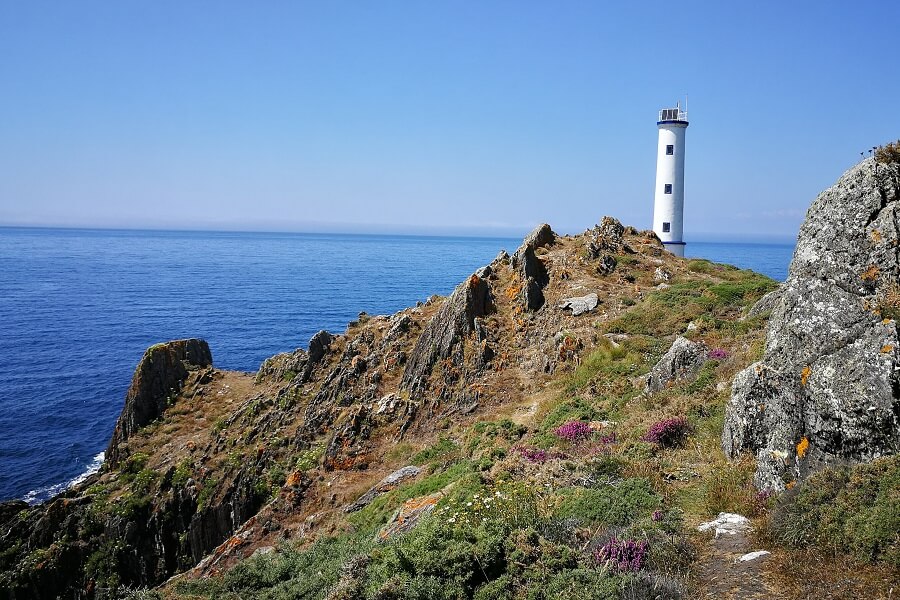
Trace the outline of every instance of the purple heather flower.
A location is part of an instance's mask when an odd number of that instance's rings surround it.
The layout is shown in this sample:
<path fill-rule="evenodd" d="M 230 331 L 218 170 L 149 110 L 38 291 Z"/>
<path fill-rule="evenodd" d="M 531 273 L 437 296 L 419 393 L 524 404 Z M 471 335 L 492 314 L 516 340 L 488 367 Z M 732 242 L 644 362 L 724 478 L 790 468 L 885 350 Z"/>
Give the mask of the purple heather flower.
<path fill-rule="evenodd" d="M 627 540 L 620 540 L 614 537 L 594 553 L 595 561 L 599 564 L 604 564 L 619 572 L 636 572 L 643 568 L 646 562 L 649 545 L 647 541 Z"/>
<path fill-rule="evenodd" d="M 660 510 L 656 510 L 652 513 L 651 517 L 652 521 L 657 522 L 662 521 L 663 517 L 664 516 L 662 511 Z"/>
<path fill-rule="evenodd" d="M 582 421 L 575 420 L 566 423 L 562 425 L 555 430 L 555 435 L 560 438 L 572 442 L 580 441 L 591 436 L 593 432 L 589 424 Z"/>
<path fill-rule="evenodd" d="M 725 359 L 729 355 L 727 351 L 721 348 L 717 348 L 712 350 L 708 354 L 708 358 L 716 360 L 721 360 Z"/>
<path fill-rule="evenodd" d="M 675 417 L 660 421 L 652 425 L 645 435 L 640 440 L 660 444 L 661 446 L 668 447 L 674 446 L 680 443 L 690 430 L 690 425 L 685 417 Z"/>
<path fill-rule="evenodd" d="M 536 448 L 521 447 L 517 449 L 521 456 L 532 463 L 544 463 L 551 456 L 548 452 L 544 450 Z"/>

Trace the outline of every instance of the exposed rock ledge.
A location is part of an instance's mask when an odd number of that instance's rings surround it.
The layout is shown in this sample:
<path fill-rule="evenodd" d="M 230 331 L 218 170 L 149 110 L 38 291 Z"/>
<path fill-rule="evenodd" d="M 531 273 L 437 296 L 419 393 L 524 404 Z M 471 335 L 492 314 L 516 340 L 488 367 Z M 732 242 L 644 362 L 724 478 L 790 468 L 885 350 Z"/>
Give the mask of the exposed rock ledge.
<path fill-rule="evenodd" d="M 174 398 L 191 371 L 212 366 L 212 356 L 207 342 L 200 339 L 183 339 L 155 345 L 149 348 L 139 362 L 126 395 L 124 406 L 116 424 L 105 458 L 109 465 L 114 466 L 123 458 L 122 444 L 137 431 L 160 416 L 166 408 L 170 398 Z"/>
<path fill-rule="evenodd" d="M 819 195 L 809 210 L 801 230 L 787 280 L 770 298 L 771 308 L 764 358 L 736 375 L 727 409 L 722 447 L 731 458 L 747 450 L 757 457 L 756 483 L 759 487 L 778 490 L 825 464 L 836 461 L 864 461 L 900 451 L 900 345 L 895 318 L 900 312 L 898 289 L 900 230 L 900 176 L 897 164 L 886 165 L 867 159 L 845 173 L 835 185 Z"/>

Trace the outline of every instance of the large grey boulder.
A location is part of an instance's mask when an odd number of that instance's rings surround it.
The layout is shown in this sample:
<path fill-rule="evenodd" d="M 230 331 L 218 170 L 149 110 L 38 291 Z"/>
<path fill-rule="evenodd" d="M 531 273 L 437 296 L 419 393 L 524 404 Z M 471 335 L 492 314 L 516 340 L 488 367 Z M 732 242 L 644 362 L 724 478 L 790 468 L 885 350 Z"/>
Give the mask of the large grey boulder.
<path fill-rule="evenodd" d="M 807 213 L 786 281 L 758 312 L 771 311 L 763 359 L 735 376 L 723 433 L 723 449 L 730 458 L 748 450 L 757 456 L 756 482 L 758 487 L 779 490 L 810 472 L 835 461 L 864 461 L 900 451 L 900 387 L 897 326 L 884 304 L 886 293 L 897 285 L 900 272 L 897 247 L 900 242 L 900 175 L 897 164 L 878 164 L 869 158 L 846 172 L 834 186 L 820 194 Z"/>
<path fill-rule="evenodd" d="M 599 304 L 599 296 L 595 293 L 591 293 L 584 296 L 563 299 L 560 305 L 560 309 L 571 309 L 573 317 L 592 311 Z"/>
<path fill-rule="evenodd" d="M 647 377 L 646 391 L 653 393 L 663 390 L 678 381 L 694 379 L 708 358 L 708 347 L 701 342 L 695 342 L 679 336 L 666 353 L 653 368 Z"/>

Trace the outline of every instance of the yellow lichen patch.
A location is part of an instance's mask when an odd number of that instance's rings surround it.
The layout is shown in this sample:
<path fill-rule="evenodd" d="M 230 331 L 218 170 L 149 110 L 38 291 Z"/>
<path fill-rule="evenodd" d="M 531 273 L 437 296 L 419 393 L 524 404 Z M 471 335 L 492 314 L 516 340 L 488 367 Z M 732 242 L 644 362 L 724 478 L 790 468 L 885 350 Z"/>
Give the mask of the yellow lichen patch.
<path fill-rule="evenodd" d="M 798 443 L 796 447 L 797 452 L 797 456 L 800 460 L 805 456 L 810 444 L 808 438 L 805 436 L 803 436 Z"/>
<path fill-rule="evenodd" d="M 510 300 L 514 299 L 518 296 L 522 289 L 521 284 L 511 284 L 505 291 L 505 296 Z"/>
<path fill-rule="evenodd" d="M 886 325 L 890 324 L 892 320 L 886 318 L 882 320 L 882 324 L 885 325 Z"/>
<path fill-rule="evenodd" d="M 893 345 L 885 345 L 881 348 L 880 352 L 883 354 L 886 354 L 891 352 L 895 349 Z"/>
<path fill-rule="evenodd" d="M 791 489 L 796 485 L 796 481 L 795 480 L 789 482 L 785 485 L 786 489 L 790 490 Z"/>
<path fill-rule="evenodd" d="M 878 277 L 879 273 L 879 268 L 873 264 L 868 267 L 860 276 L 863 281 L 876 281 Z"/>
<path fill-rule="evenodd" d="M 811 374 L 811 369 L 809 366 L 805 366 L 801 372 L 801 385 L 806 386 L 808 379 Z"/>
<path fill-rule="evenodd" d="M 879 230 L 875 229 L 870 233 L 874 242 L 879 242 L 882 240 L 882 236 Z"/>

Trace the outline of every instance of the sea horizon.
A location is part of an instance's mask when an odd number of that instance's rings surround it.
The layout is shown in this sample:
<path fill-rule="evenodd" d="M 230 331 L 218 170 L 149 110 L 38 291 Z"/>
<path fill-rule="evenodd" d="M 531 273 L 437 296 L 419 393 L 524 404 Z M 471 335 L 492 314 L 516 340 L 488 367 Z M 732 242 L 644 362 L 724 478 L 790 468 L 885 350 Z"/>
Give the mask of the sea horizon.
<path fill-rule="evenodd" d="M 508 228 L 478 232 L 462 230 L 440 232 L 414 231 L 361 231 L 345 230 L 241 229 L 190 227 L 182 228 L 172 227 L 49 225 L 34 225 L 4 224 L 0 223 L 0 230 L 24 230 L 121 232 L 225 234 L 272 235 L 347 236 L 432 238 L 464 238 L 510 240 L 520 240 L 531 231 L 537 224 L 530 228 Z M 684 235 L 686 244 L 699 243 L 730 243 L 768 245 L 795 245 L 797 234 L 729 233 L 701 232 L 688 232 Z M 579 231 L 556 231 L 561 235 L 576 235 L 594 226 L 594 224 Z"/>

